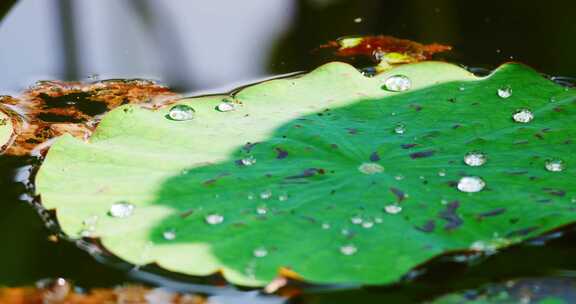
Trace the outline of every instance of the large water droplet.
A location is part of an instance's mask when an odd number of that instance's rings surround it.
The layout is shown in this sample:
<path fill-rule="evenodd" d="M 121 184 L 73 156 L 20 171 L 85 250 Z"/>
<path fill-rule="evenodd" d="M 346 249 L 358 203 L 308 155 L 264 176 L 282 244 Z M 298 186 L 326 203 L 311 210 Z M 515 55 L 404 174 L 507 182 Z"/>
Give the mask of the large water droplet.
<path fill-rule="evenodd" d="M 176 239 L 176 231 L 173 229 L 168 229 L 163 232 L 162 235 L 165 240 L 172 240 Z"/>
<path fill-rule="evenodd" d="M 216 109 L 221 112 L 227 112 L 235 110 L 236 108 L 235 104 L 234 104 L 230 102 L 226 102 L 224 101 L 217 105 Z"/>
<path fill-rule="evenodd" d="M 497 94 L 500 97 L 505 99 L 511 97 L 512 95 L 512 89 L 509 87 L 503 87 L 498 89 Z"/>
<path fill-rule="evenodd" d="M 396 204 L 392 204 L 384 207 L 385 212 L 389 214 L 397 214 L 401 212 L 402 211 L 402 207 L 400 205 Z"/>
<path fill-rule="evenodd" d="M 205 222 L 208 224 L 212 225 L 221 224 L 224 220 L 224 216 L 223 216 L 219 214 L 210 214 L 205 217 Z"/>
<path fill-rule="evenodd" d="M 250 166 L 255 164 L 256 163 L 256 159 L 251 155 L 249 156 L 244 158 L 240 160 L 240 161 L 243 166 Z"/>
<path fill-rule="evenodd" d="M 385 170 L 384 169 L 380 164 L 374 163 L 362 163 L 358 168 L 359 171 L 364 174 L 371 175 L 381 173 Z"/>
<path fill-rule="evenodd" d="M 558 159 L 550 159 L 545 162 L 545 169 L 551 172 L 560 172 L 564 170 L 565 166 L 563 161 Z"/>
<path fill-rule="evenodd" d="M 383 88 L 389 91 L 396 92 L 400 92 L 409 90 L 411 88 L 412 84 L 411 80 L 406 76 L 402 75 L 395 75 L 387 78 L 384 82 L 384 86 Z"/>
<path fill-rule="evenodd" d="M 515 122 L 522 123 L 528 123 L 533 120 L 534 116 L 532 112 L 530 110 L 526 109 L 520 109 L 513 114 L 513 119 Z"/>
<path fill-rule="evenodd" d="M 254 249 L 253 254 L 254 257 L 260 258 L 264 257 L 268 255 L 268 251 L 267 249 L 263 247 L 259 247 L 259 248 Z"/>
<path fill-rule="evenodd" d="M 120 202 L 112 205 L 109 210 L 109 215 L 116 218 L 124 218 L 128 217 L 132 215 L 135 208 L 135 206 L 129 203 L 125 202 Z"/>
<path fill-rule="evenodd" d="M 464 157 L 464 161 L 466 165 L 474 167 L 481 166 L 485 164 L 487 160 L 487 158 L 486 154 L 481 152 L 475 151 L 467 153 Z"/>
<path fill-rule="evenodd" d="M 340 247 L 340 252 L 343 254 L 348 256 L 353 255 L 357 252 L 357 248 L 353 245 L 349 244 Z"/>
<path fill-rule="evenodd" d="M 406 126 L 404 124 L 400 123 L 398 124 L 394 127 L 394 130 L 393 130 L 395 134 L 400 134 L 400 135 L 405 133 L 406 131 Z"/>
<path fill-rule="evenodd" d="M 169 115 L 168 113 L 169 118 L 175 121 L 183 121 L 190 120 L 194 118 L 195 111 L 192 107 L 182 104 L 178 105 L 176 105 L 172 107 L 169 111 Z"/>
<path fill-rule="evenodd" d="M 469 193 L 482 191 L 481 190 L 485 187 L 486 183 L 479 177 L 475 176 L 465 176 L 467 177 L 462 177 L 459 181 L 457 186 L 458 190 L 462 191 L 463 192 L 469 192 Z"/>

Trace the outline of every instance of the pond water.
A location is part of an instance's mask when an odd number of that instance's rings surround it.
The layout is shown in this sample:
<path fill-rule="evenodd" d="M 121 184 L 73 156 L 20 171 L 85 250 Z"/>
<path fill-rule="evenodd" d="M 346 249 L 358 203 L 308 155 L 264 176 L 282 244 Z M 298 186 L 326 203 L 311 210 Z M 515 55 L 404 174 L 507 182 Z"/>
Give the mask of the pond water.
<path fill-rule="evenodd" d="M 424 43 L 436 42 L 454 46 L 455 50 L 438 58 L 477 68 L 490 70 L 507 61 L 517 61 L 530 65 L 544 74 L 571 77 L 576 76 L 576 23 L 574 17 L 575 1 L 558 1 L 548 5 L 528 5 L 523 1 L 475 2 L 452 0 L 415 1 L 339 0 L 250 0 L 238 1 L 216 0 L 197 1 L 109 0 L 23 0 L 7 1 L 1 5 L 0 38 L 0 94 L 15 94 L 40 79 L 88 80 L 114 78 L 145 78 L 157 80 L 189 95 L 224 91 L 271 76 L 309 70 L 335 58 L 328 53 L 314 51 L 319 45 L 342 36 L 361 34 L 387 34 Z M 102 261 L 68 241 L 55 241 L 55 232 L 47 228 L 35 209 L 25 202 L 25 185 L 15 181 L 16 169 L 31 163 L 27 158 L 0 157 L 0 235 L 5 240 L 0 255 L 0 286 L 26 286 L 44 278 L 65 277 L 84 288 L 111 287 L 128 282 L 163 284 L 179 289 L 211 293 L 212 289 L 201 289 L 197 280 L 175 275 L 158 276 L 155 269 L 131 270 L 124 264 L 111 260 Z M 479 287 L 483 284 L 521 277 L 562 277 L 570 280 L 576 268 L 576 233 L 568 232 L 543 244 L 517 246 L 495 256 L 468 264 L 457 263 L 444 258 L 432 264 L 415 281 L 386 287 L 358 288 L 354 286 L 311 288 L 295 302 L 319 303 L 395 301 L 399 303 L 424 301 L 447 292 Z M 235 303 L 254 303 L 253 292 L 244 293 L 231 288 L 223 291 Z M 283 299 L 264 297 L 262 302 L 279 303 Z M 573 293 L 565 293 L 573 301 Z"/>

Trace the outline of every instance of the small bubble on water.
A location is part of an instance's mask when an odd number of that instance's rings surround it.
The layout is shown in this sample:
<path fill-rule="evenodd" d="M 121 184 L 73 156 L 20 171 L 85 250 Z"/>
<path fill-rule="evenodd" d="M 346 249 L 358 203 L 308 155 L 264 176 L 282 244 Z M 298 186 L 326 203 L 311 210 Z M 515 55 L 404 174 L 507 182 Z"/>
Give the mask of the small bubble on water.
<path fill-rule="evenodd" d="M 240 160 L 240 161 L 243 166 L 250 166 L 255 164 L 256 163 L 256 159 L 252 156 L 248 156 Z"/>
<path fill-rule="evenodd" d="M 400 123 L 395 126 L 393 131 L 394 131 L 395 134 L 399 134 L 401 135 L 405 133 L 406 131 L 406 126 L 404 124 Z"/>
<path fill-rule="evenodd" d="M 363 219 L 359 216 L 354 216 L 350 218 L 351 223 L 357 225 L 361 224 L 363 221 Z"/>
<path fill-rule="evenodd" d="M 547 171 L 554 172 L 560 172 L 564 170 L 565 166 L 563 161 L 558 159 L 550 159 L 545 162 L 545 167 Z"/>
<path fill-rule="evenodd" d="M 460 179 L 457 185 L 457 189 L 463 192 L 474 193 L 472 192 L 477 192 L 482 191 L 486 184 L 480 177 L 474 176 L 465 176 Z"/>
<path fill-rule="evenodd" d="M 501 98 L 506 99 L 512 96 L 512 89 L 509 87 L 502 87 L 497 90 L 497 95 Z"/>
<path fill-rule="evenodd" d="M 176 239 L 176 231 L 173 229 L 167 229 L 169 230 L 165 230 L 162 234 L 162 237 L 166 240 L 172 240 Z"/>
<path fill-rule="evenodd" d="M 411 80 L 406 76 L 402 75 L 394 75 L 389 77 L 384 81 L 384 85 L 383 88 L 389 91 L 394 92 L 401 92 L 409 90 L 411 88 L 412 84 Z"/>
<path fill-rule="evenodd" d="M 371 175 L 381 173 L 385 170 L 384 169 L 380 164 L 374 163 L 362 163 L 358 168 L 359 171 L 364 174 Z"/>
<path fill-rule="evenodd" d="M 221 224 L 224 220 L 224 216 L 223 216 L 219 214 L 210 214 L 205 217 L 205 222 L 208 224 L 212 225 Z"/>
<path fill-rule="evenodd" d="M 263 247 L 260 247 L 253 250 L 253 256 L 257 258 L 262 258 L 267 256 L 268 255 L 268 251 L 267 249 Z"/>
<path fill-rule="evenodd" d="M 270 199 L 272 196 L 272 192 L 270 190 L 266 190 L 262 192 L 261 192 L 259 196 L 260 196 L 261 199 L 266 200 Z"/>
<path fill-rule="evenodd" d="M 216 109 L 221 112 L 227 112 L 232 111 L 236 109 L 236 107 L 233 103 L 229 102 L 221 102 L 221 103 L 217 105 Z"/>
<path fill-rule="evenodd" d="M 485 153 L 480 152 L 476 151 L 471 151 L 473 152 L 468 152 L 464 157 L 464 163 L 469 166 L 476 167 L 481 166 L 485 164 L 487 160 L 487 157 Z"/>
<path fill-rule="evenodd" d="M 402 211 L 402 207 L 400 205 L 396 204 L 392 204 L 384 207 L 385 212 L 389 214 L 397 214 L 401 212 Z"/>
<path fill-rule="evenodd" d="M 534 115 L 530 110 L 526 109 L 520 109 L 513 114 L 513 117 L 512 117 L 515 122 L 522 123 L 528 123 L 532 121 L 534 117 Z"/>
<path fill-rule="evenodd" d="M 356 254 L 357 252 L 357 248 L 353 245 L 349 244 L 340 247 L 340 252 L 344 255 L 350 256 Z"/>
<path fill-rule="evenodd" d="M 118 218 L 125 218 L 130 216 L 134 213 L 135 206 L 129 203 L 125 202 L 121 202 L 117 203 L 114 203 L 110 208 L 108 214 L 113 217 Z"/>
<path fill-rule="evenodd" d="M 193 119 L 195 114 L 195 110 L 192 107 L 182 104 L 178 105 L 176 105 L 172 107 L 169 111 L 168 117 L 172 120 L 177 121 L 184 121 Z"/>

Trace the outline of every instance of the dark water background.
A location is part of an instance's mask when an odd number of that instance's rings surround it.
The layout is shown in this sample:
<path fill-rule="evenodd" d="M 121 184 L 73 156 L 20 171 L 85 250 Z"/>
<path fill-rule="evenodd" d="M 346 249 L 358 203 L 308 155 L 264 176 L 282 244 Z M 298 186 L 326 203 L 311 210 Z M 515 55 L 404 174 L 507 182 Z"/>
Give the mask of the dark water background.
<path fill-rule="evenodd" d="M 161 1 L 153 0 L 0 0 L 0 68 L 0 94 L 17 92 L 41 78 L 76 80 L 113 77 L 128 78 L 140 77 L 157 79 L 179 91 L 188 93 L 234 87 L 267 76 L 311 69 L 334 58 L 327 53 L 310 52 L 321 44 L 342 36 L 358 34 L 388 34 L 425 43 L 438 42 L 454 46 L 455 51 L 440 58 L 468 66 L 493 68 L 508 60 L 523 62 L 548 75 L 576 77 L 576 1 L 488 1 L 430 0 L 424 1 L 346 0 L 217 0 L 192 1 L 180 0 Z M 102 264 L 69 242 L 49 242 L 50 233 L 32 207 L 19 199 L 25 187 L 13 181 L 14 169 L 27 163 L 25 159 L 1 157 L 0 162 L 0 286 L 30 285 L 44 277 L 67 277 L 84 287 L 110 287 L 127 281 L 139 281 L 121 269 Z M 427 273 L 413 283 L 349 291 L 343 290 L 311 295 L 307 300 L 333 303 L 350 299 L 412 301 L 420 300 L 449 291 L 475 287 L 485 283 L 518 277 L 559 276 L 576 271 L 576 236 L 570 233 L 543 246 L 518 246 L 472 266 L 440 261 L 432 265 Z"/>

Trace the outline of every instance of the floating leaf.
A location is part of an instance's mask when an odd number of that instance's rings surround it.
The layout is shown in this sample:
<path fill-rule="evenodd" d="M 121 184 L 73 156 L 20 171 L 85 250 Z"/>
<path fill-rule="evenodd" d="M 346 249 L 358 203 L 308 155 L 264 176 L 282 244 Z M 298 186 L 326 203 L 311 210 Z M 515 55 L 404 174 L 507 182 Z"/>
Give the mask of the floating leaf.
<path fill-rule="evenodd" d="M 240 105 L 230 112 L 217 111 L 217 106 L 231 96 L 208 96 L 182 100 L 179 104 L 192 108 L 195 114 L 188 120 L 170 120 L 170 106 L 155 111 L 134 105 L 123 106 L 107 114 L 87 143 L 65 135 L 52 146 L 36 178 L 37 192 L 46 208 L 53 209 L 64 232 L 73 238 L 80 238 L 87 229 L 112 253 L 136 265 L 155 263 L 171 271 L 194 275 L 207 275 L 220 271 L 230 282 L 243 285 L 262 286 L 281 275 L 317 283 L 341 283 L 384 284 L 398 281 L 415 267 L 439 255 L 464 250 L 491 252 L 575 221 L 576 155 L 574 119 L 576 92 L 553 83 L 528 68 L 514 64 L 504 65 L 487 78 L 479 78 L 456 66 L 444 63 L 428 62 L 401 66 L 370 79 L 344 63 L 330 63 L 304 76 L 266 82 L 242 89 L 232 97 Z M 382 88 L 388 77 L 406 76 L 412 85 L 408 91 L 394 92 Z M 485 153 L 490 159 L 481 166 L 470 166 L 463 160 L 470 152 Z M 133 207 L 128 217 L 111 217 L 110 208 L 116 204 L 129 204 Z M 529 109 L 534 116 L 529 123 L 516 123 L 512 116 L 520 109 Z M 505 85 L 514 89 L 514 94 L 504 101 L 496 92 Z M 548 160 L 562 160 L 562 171 L 546 170 Z"/>

